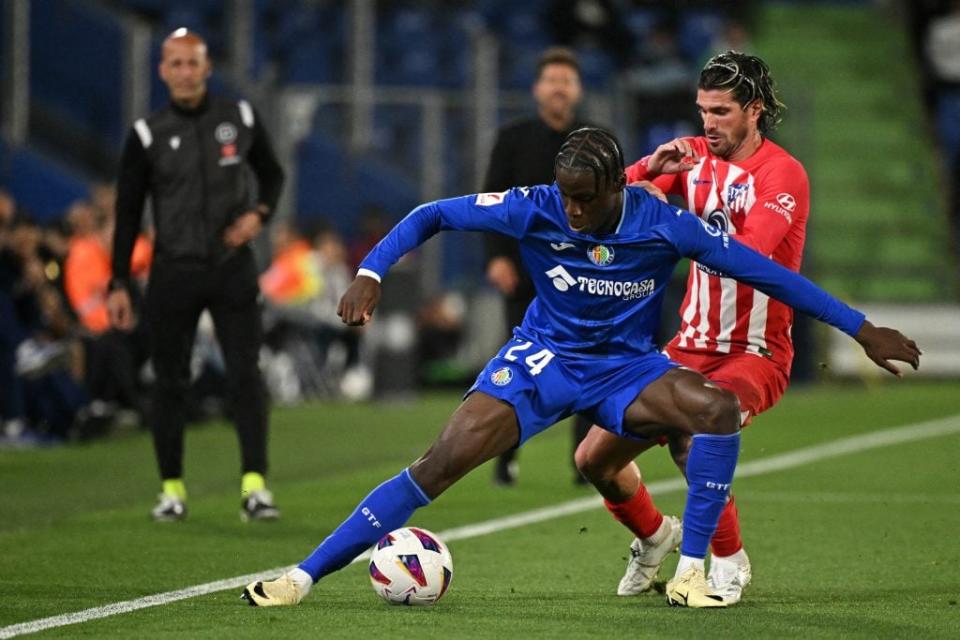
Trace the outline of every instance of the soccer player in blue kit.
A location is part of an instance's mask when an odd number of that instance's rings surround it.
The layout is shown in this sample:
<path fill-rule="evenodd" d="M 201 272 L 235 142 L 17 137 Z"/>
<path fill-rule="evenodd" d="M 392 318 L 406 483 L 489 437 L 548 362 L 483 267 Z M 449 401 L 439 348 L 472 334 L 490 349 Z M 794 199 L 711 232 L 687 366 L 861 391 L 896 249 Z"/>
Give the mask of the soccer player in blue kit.
<path fill-rule="evenodd" d="M 392 264 L 442 229 L 495 231 L 516 238 L 537 292 L 520 328 L 481 373 L 432 446 L 411 465 L 373 490 L 356 508 L 300 565 L 274 580 L 252 582 L 242 594 L 254 606 L 298 605 L 316 580 L 343 567 L 388 532 L 405 524 L 417 508 L 426 506 L 469 471 L 577 412 L 616 435 L 649 440 L 676 429 L 693 437 L 686 468 L 688 484 L 680 562 L 666 589 L 668 604 L 691 607 L 724 607 L 723 599 L 709 591 L 704 576 L 704 558 L 731 485 L 739 451 L 739 406 L 735 395 L 710 383 L 698 372 L 681 368 L 660 353 L 654 339 L 665 287 L 677 262 L 685 256 L 744 282 L 853 336 L 877 365 L 897 373 L 893 359 L 918 367 L 920 352 L 915 343 L 893 329 L 873 326 L 865 317 L 803 278 L 745 247 L 692 214 L 663 203 L 640 188 L 626 187 L 622 153 L 614 137 L 601 129 L 583 128 L 570 133 L 555 160 L 555 185 L 515 188 L 503 193 L 487 193 L 432 202 L 414 209 L 366 257 L 337 311 L 347 325 L 367 324 L 380 298 L 381 281 Z"/>

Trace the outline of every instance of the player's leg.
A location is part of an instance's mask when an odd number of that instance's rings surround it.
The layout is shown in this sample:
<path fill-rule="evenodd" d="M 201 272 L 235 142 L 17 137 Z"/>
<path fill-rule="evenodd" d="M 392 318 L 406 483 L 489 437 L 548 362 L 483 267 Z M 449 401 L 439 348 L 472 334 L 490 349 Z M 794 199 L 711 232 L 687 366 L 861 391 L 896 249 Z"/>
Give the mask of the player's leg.
<path fill-rule="evenodd" d="M 749 353 L 714 356 L 715 362 L 707 367 L 705 373 L 711 381 L 737 395 L 740 403 L 743 426 L 749 424 L 751 418 L 772 407 L 782 396 L 788 384 L 788 375 L 773 362 Z M 718 522 L 718 526 L 711 541 L 710 571 L 707 578 L 708 586 L 728 604 L 738 603 L 752 576 L 752 567 L 741 538 L 739 516 L 735 498 L 731 493 Z M 678 442 L 676 448 L 678 452 L 682 450 L 682 444 Z M 679 465 L 683 454 L 675 457 Z"/>
<path fill-rule="evenodd" d="M 580 445 L 587 437 L 593 425 L 591 420 L 578 414 L 574 416 L 571 433 L 572 437 L 572 447 L 574 463 L 574 483 L 580 485 L 588 484 L 589 480 L 581 473 L 576 462 L 576 453 Z"/>
<path fill-rule="evenodd" d="M 226 395 L 230 408 L 230 414 L 235 424 L 241 451 L 241 516 L 243 520 L 272 520 L 280 517 L 272 493 L 266 489 L 267 459 L 268 415 L 266 391 L 259 366 L 259 355 L 262 338 L 261 311 L 258 302 L 259 291 L 255 261 L 250 250 L 243 250 L 217 269 L 217 284 L 213 287 L 209 307 L 226 366 Z"/>
<path fill-rule="evenodd" d="M 684 515 L 681 557 L 675 577 L 667 584 L 668 603 L 681 606 L 705 607 L 724 606 L 723 600 L 707 591 L 703 565 L 709 543 L 728 495 L 739 452 L 739 403 L 735 395 L 712 384 L 699 374 L 688 369 L 673 369 L 646 387 L 624 413 L 624 430 L 639 436 L 650 438 L 662 435 L 671 430 L 662 425 L 668 425 L 692 437 L 686 468 L 688 492 Z"/>
<path fill-rule="evenodd" d="M 516 444 L 519 436 L 518 421 L 512 405 L 481 392 L 473 392 L 457 409 L 441 433 L 425 454 L 402 472 L 378 486 L 359 503 L 351 515 L 343 522 L 294 570 L 274 581 L 252 583 L 243 595 L 255 606 L 291 605 L 299 603 L 316 580 L 345 566 L 385 534 L 403 525 L 419 507 L 425 506 L 474 468 L 498 455 Z"/>
<path fill-rule="evenodd" d="M 672 516 L 666 517 L 658 510 L 642 481 L 639 468 L 633 461 L 636 456 L 655 445 L 655 441 L 633 440 L 617 436 L 598 427 L 593 427 L 576 451 L 575 458 L 578 469 L 597 489 L 604 498 L 604 504 L 610 513 L 636 536 L 629 547 L 631 553 L 625 573 L 618 586 L 617 593 L 622 596 L 638 595 L 651 589 L 661 566 L 668 554 L 677 548 L 681 539 L 682 528 L 678 519 Z"/>
<path fill-rule="evenodd" d="M 190 359 L 198 321 L 202 308 L 202 274 L 168 266 L 156 265 L 152 272 L 146 296 L 145 319 L 149 325 L 151 360 L 156 378 L 154 385 L 151 412 L 151 422 L 155 452 L 163 485 L 159 503 L 150 514 L 157 521 L 181 520 L 186 514 L 186 492 L 184 484 L 182 463 L 186 417 L 185 400 L 189 391 L 190 379 Z"/>
<path fill-rule="evenodd" d="M 505 305 L 504 312 L 506 335 L 511 336 L 514 328 L 522 325 L 527 308 L 532 301 L 534 296 L 532 286 L 524 275 L 524 282 L 514 294 L 505 296 L 504 301 Z M 512 487 L 517 483 L 519 471 L 518 449 L 510 448 L 499 455 L 493 468 L 493 484 L 504 487 Z"/>

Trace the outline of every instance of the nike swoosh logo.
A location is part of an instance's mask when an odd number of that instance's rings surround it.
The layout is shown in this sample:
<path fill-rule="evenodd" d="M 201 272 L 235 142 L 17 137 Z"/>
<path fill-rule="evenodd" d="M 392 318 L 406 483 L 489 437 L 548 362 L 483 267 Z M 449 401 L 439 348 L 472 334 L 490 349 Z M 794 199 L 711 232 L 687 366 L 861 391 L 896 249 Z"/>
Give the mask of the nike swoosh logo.
<path fill-rule="evenodd" d="M 572 243 L 564 242 L 559 243 L 550 243 L 550 246 L 556 251 L 560 251 L 564 250 L 568 248 L 574 248 L 576 245 Z"/>

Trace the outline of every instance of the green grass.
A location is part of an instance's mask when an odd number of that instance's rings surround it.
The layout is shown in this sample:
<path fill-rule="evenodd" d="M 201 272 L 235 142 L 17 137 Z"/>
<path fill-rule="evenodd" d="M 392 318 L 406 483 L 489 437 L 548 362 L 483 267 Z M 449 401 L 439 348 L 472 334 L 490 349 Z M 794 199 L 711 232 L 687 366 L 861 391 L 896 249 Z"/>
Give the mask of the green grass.
<path fill-rule="evenodd" d="M 456 572 L 450 593 L 433 609 L 390 608 L 375 598 L 361 564 L 325 578 L 301 606 L 291 610 L 261 610 L 245 607 L 234 590 L 43 632 L 49 637 L 374 637 L 400 634 L 426 638 L 683 637 L 955 637 L 960 621 L 957 543 L 960 436 L 954 435 L 840 457 L 735 483 L 746 542 L 754 564 L 754 581 L 741 605 L 726 611 L 677 610 L 666 607 L 661 596 L 619 598 L 614 595 L 630 536 L 600 509 L 450 544 Z M 186 459 L 191 514 L 185 523 L 157 526 L 146 518 L 157 484 L 148 437 L 136 434 L 94 444 L 47 450 L 0 451 L 0 627 L 289 564 L 307 554 L 375 483 L 394 473 L 424 450 L 458 401 L 456 395 L 436 395 L 405 405 L 313 405 L 274 411 L 271 482 L 285 515 L 279 523 L 248 525 L 239 523 L 237 448 L 233 432 L 221 423 L 190 431 Z M 960 385 L 952 383 L 883 382 L 870 387 L 838 386 L 791 390 L 779 406 L 756 421 L 745 433 L 742 461 L 861 433 L 960 413 Z M 511 490 L 492 488 L 489 467 L 478 470 L 413 519 L 413 523 L 437 531 L 592 495 L 571 482 L 568 429 L 562 425 L 533 440 L 522 452 L 520 486 Z M 654 451 L 640 460 L 648 481 L 676 477 L 664 451 Z M 679 513 L 684 496 L 675 492 L 656 497 L 665 512 Z"/>

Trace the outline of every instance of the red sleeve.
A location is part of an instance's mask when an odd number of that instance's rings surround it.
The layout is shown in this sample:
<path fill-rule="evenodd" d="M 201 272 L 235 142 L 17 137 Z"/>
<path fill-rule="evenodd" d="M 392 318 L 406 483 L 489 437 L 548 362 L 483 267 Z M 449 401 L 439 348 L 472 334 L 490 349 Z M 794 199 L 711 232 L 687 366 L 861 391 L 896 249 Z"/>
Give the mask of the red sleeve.
<path fill-rule="evenodd" d="M 809 212 L 810 199 L 808 178 L 802 166 L 793 159 L 768 163 L 755 179 L 755 201 L 747 213 L 743 228 L 739 229 L 736 236 L 737 240 L 749 246 L 765 256 L 771 255 L 783 239 L 792 226 L 806 220 Z"/>
<path fill-rule="evenodd" d="M 654 178 L 649 177 L 647 166 L 649 155 L 626 168 L 627 184 L 645 180 L 653 183 L 666 194 L 684 195 L 683 189 L 687 172 L 675 174 L 661 174 Z M 707 155 L 706 143 L 699 137 L 686 137 L 682 139 L 689 142 L 701 156 Z"/>
<path fill-rule="evenodd" d="M 682 174 L 662 174 L 652 179 L 648 174 L 647 163 L 649 156 L 647 156 L 626 168 L 627 185 L 642 181 L 649 181 L 654 184 L 666 194 L 682 194 L 682 182 L 681 178 Z"/>

